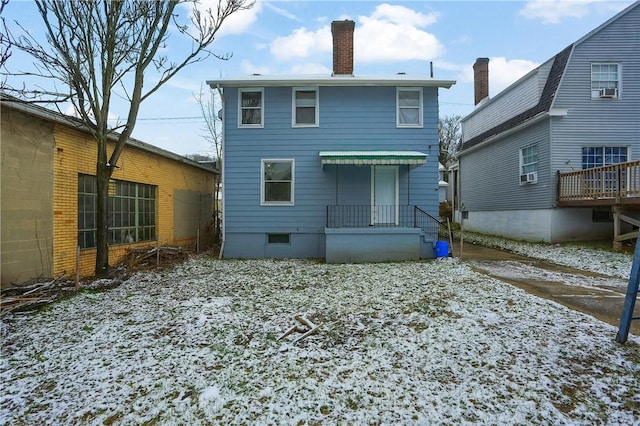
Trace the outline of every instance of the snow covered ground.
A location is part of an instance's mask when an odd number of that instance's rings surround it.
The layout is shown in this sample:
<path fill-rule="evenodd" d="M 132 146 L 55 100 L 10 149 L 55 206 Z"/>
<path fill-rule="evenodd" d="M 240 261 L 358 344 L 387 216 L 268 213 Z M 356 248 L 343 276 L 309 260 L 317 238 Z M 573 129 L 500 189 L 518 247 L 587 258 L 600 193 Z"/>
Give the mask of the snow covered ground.
<path fill-rule="evenodd" d="M 464 241 L 477 243 L 488 247 L 492 247 L 510 251 L 523 256 L 545 260 L 558 264 L 583 270 L 622 278 L 628 280 L 633 259 L 632 255 L 590 248 L 581 246 L 577 243 L 569 245 L 564 244 L 539 244 L 516 241 L 478 234 L 465 232 Z"/>
<path fill-rule="evenodd" d="M 33 314 L 6 319 L 1 323 L 2 353 L 0 364 L 0 424 L 337 424 L 637 424 L 640 418 L 640 339 L 632 335 L 624 346 L 615 343 L 616 328 L 478 273 L 457 259 L 401 263 L 334 265 L 302 260 L 219 261 L 202 255 L 170 270 L 136 274 L 117 288 L 102 292 L 85 292 Z M 278 337 L 294 324 L 293 315 L 299 312 L 321 326 L 317 333 L 295 345 L 293 335 L 278 341 Z M 603 254 L 603 270 L 611 265 L 609 254 Z M 619 260 L 626 264 L 628 277 L 631 256 Z M 615 276 L 623 266 L 606 269 Z"/>

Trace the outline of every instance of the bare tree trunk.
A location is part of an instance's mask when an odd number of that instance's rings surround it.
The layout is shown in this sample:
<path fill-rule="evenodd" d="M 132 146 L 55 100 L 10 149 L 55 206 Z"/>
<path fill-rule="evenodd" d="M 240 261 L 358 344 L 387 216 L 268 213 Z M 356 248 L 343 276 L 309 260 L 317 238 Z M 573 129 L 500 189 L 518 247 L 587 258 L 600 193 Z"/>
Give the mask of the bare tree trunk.
<path fill-rule="evenodd" d="M 98 141 L 98 161 L 96 169 L 97 200 L 96 211 L 96 255 L 95 272 L 97 276 L 103 277 L 109 275 L 109 259 L 108 236 L 108 201 L 109 181 L 113 170 L 107 166 L 106 155 L 106 141 Z"/>

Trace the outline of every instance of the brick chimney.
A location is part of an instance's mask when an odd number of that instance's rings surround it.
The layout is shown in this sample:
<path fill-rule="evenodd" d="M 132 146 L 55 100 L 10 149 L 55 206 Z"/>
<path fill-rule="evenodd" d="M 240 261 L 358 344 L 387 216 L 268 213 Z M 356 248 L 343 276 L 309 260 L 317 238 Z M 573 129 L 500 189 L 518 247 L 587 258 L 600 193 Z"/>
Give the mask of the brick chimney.
<path fill-rule="evenodd" d="M 333 38 L 333 75 L 353 75 L 353 45 L 355 22 L 350 20 L 346 20 L 342 21 L 333 21 L 331 25 L 331 30 Z"/>
<path fill-rule="evenodd" d="M 473 66 L 474 74 L 474 91 L 475 105 L 476 105 L 489 96 L 489 58 L 477 58 Z"/>

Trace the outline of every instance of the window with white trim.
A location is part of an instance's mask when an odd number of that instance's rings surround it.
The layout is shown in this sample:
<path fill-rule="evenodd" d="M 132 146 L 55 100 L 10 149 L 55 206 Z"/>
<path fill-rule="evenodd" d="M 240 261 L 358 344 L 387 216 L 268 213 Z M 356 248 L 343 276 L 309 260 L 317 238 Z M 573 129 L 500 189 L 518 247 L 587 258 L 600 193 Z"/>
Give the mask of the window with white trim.
<path fill-rule="evenodd" d="M 520 184 L 529 183 L 536 183 L 538 178 L 538 145 L 533 145 L 520 149 Z"/>
<path fill-rule="evenodd" d="M 261 163 L 261 205 L 294 205 L 294 187 L 295 163 L 293 159 L 263 159 Z"/>
<path fill-rule="evenodd" d="M 422 88 L 397 88 L 396 94 L 397 116 L 397 127 L 422 127 L 423 105 L 422 92 L 423 94 Z"/>
<path fill-rule="evenodd" d="M 617 63 L 591 63 L 591 94 L 592 98 L 619 98 L 621 89 L 620 85 L 621 79 L 621 65 Z"/>
<path fill-rule="evenodd" d="M 263 105 L 264 93 L 263 89 L 239 89 L 238 102 L 239 107 L 238 118 L 238 127 L 263 127 L 263 122 L 264 110 Z"/>
<path fill-rule="evenodd" d="M 612 146 L 608 147 L 602 146 L 598 146 L 594 147 L 582 147 L 582 169 L 588 169 L 603 166 L 626 162 L 628 161 L 628 151 L 627 147 L 617 146 Z"/>
<path fill-rule="evenodd" d="M 319 125 L 319 103 L 318 88 L 293 88 L 292 93 L 292 107 L 293 111 L 292 116 L 292 127 L 314 127 Z"/>

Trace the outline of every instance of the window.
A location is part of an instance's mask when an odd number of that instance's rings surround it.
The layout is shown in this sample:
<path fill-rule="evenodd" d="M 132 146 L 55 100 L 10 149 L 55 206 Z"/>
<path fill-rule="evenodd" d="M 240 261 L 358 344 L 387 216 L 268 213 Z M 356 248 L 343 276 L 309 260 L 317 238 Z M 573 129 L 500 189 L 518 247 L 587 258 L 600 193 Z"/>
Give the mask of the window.
<path fill-rule="evenodd" d="M 620 163 L 627 162 L 627 147 L 582 147 L 582 169 L 587 169 Z"/>
<path fill-rule="evenodd" d="M 267 234 L 267 243 L 270 244 L 290 244 L 290 234 Z"/>
<path fill-rule="evenodd" d="M 520 150 L 520 184 L 529 183 L 533 183 L 537 182 L 538 162 L 538 145 L 533 145 L 528 147 L 527 147 Z"/>
<path fill-rule="evenodd" d="M 262 160 L 261 173 L 262 177 L 261 190 L 261 204 L 266 205 L 294 205 L 294 160 L 290 159 L 270 159 L 268 160 Z"/>
<path fill-rule="evenodd" d="M 419 88 L 397 88 L 397 127 L 422 127 L 422 90 Z"/>
<path fill-rule="evenodd" d="M 293 103 L 292 126 L 297 127 L 302 127 L 317 126 L 319 122 L 318 93 L 318 88 L 293 88 Z"/>
<path fill-rule="evenodd" d="M 611 98 L 616 97 L 620 97 L 621 66 L 616 63 L 591 63 L 591 94 L 592 98 L 596 98 L 607 97 Z"/>
<path fill-rule="evenodd" d="M 156 240 L 156 186 L 118 180 L 111 180 L 109 185 L 108 210 L 108 244 L 113 245 Z M 80 174 L 78 180 L 78 243 L 82 249 L 95 247 L 97 191 L 95 176 Z"/>
<path fill-rule="evenodd" d="M 263 89 L 239 89 L 239 127 L 263 127 Z"/>

